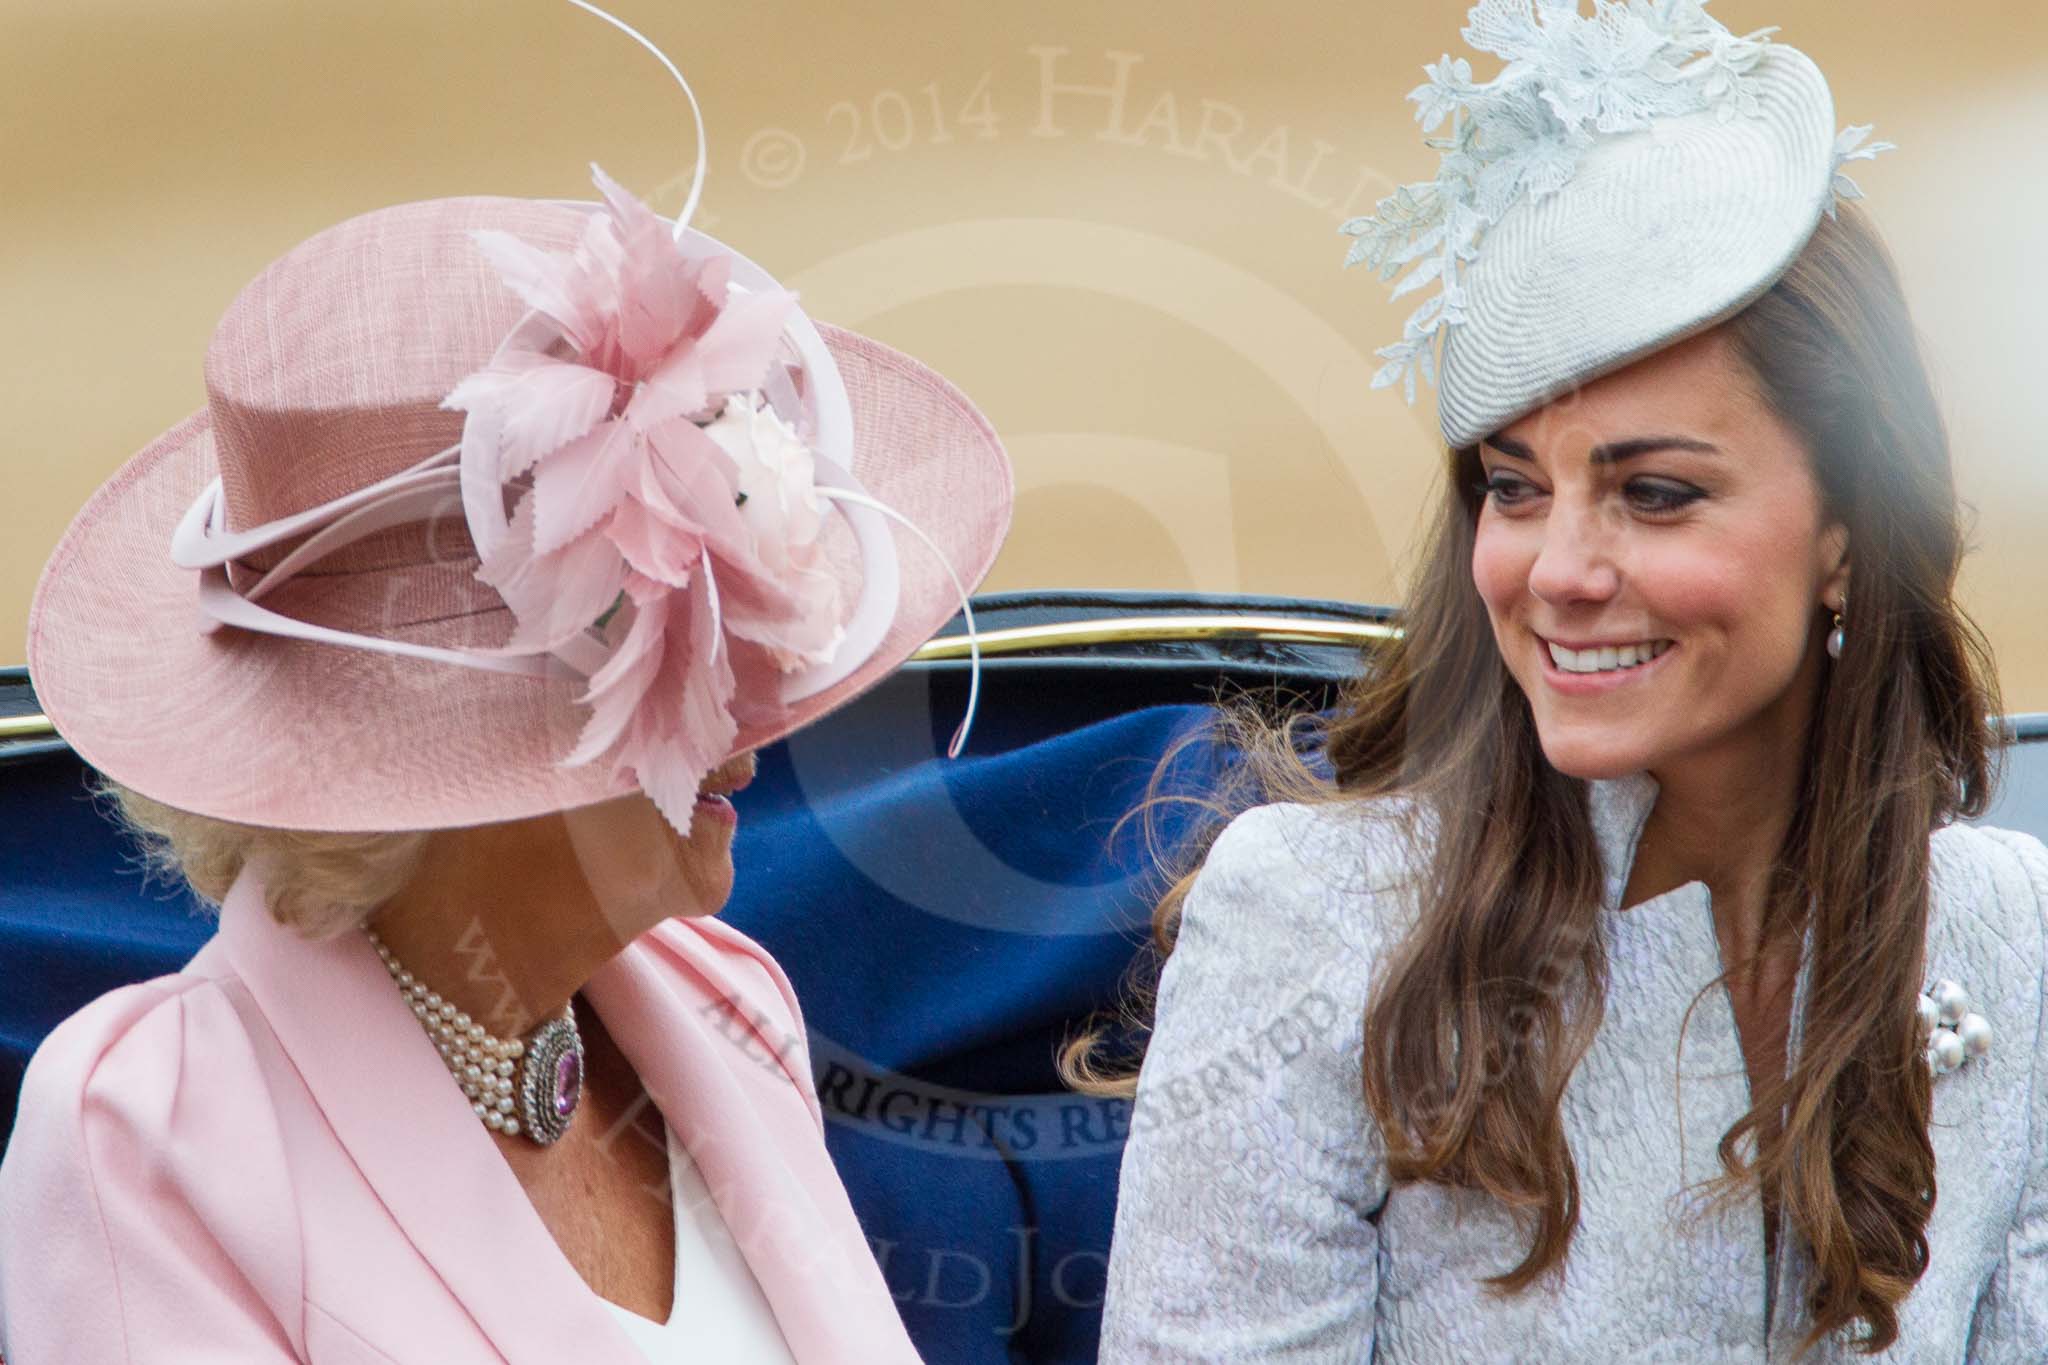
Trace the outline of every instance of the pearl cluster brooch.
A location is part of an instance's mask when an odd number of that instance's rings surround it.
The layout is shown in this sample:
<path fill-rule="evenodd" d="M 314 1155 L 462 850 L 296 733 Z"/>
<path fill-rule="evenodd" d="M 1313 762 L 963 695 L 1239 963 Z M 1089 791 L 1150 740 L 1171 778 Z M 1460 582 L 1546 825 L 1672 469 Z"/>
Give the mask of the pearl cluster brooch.
<path fill-rule="evenodd" d="M 1928 1030 L 1926 1061 L 1933 1073 L 1939 1075 L 1955 1071 L 1967 1058 L 1981 1057 L 1989 1051 L 1994 1036 L 1989 1022 L 1974 1010 L 1967 992 L 1956 982 L 1944 979 L 1937 982 L 1917 999 L 1920 1024 Z"/>
<path fill-rule="evenodd" d="M 581 1098 L 584 1052 L 571 1005 L 536 1027 L 524 1040 L 495 1036 L 404 968 L 374 931 L 365 931 L 383 963 L 435 1045 L 449 1071 L 470 1100 L 475 1114 L 489 1129 L 511 1136 L 523 1135 L 541 1145 L 551 1144 L 565 1133 Z"/>

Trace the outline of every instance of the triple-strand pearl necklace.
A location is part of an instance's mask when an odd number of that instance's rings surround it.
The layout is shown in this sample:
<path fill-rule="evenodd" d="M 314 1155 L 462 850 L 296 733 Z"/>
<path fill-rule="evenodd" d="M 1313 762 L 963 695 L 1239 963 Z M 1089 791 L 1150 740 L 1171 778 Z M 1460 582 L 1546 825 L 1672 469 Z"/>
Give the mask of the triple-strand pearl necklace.
<path fill-rule="evenodd" d="M 571 1005 L 565 1003 L 562 1013 L 540 1023 L 522 1039 L 495 1036 L 404 968 L 374 931 L 366 931 L 372 945 L 472 1106 L 473 1111 L 486 1128 L 512 1136 L 524 1136 L 541 1145 L 552 1144 L 566 1132 L 580 1101 L 585 1056 Z"/>

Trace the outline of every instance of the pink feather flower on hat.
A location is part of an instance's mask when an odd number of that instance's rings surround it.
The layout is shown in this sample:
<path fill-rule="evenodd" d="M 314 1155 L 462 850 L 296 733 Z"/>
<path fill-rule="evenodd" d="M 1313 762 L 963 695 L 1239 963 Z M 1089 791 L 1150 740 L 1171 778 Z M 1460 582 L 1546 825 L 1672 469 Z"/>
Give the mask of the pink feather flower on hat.
<path fill-rule="evenodd" d="M 743 715 L 776 708 L 783 674 L 830 658 L 840 639 L 837 580 L 822 564 L 820 503 L 803 441 L 758 398 L 795 301 L 787 292 L 734 290 L 727 257 L 689 258 L 652 210 L 593 166 L 604 201 L 574 251 L 543 251 L 502 232 L 478 231 L 475 239 L 510 288 L 558 329 L 563 344 L 540 351 L 509 346 L 450 391 L 444 406 L 466 412 L 461 461 L 495 485 L 523 482 L 505 538 L 484 555 L 477 576 L 500 592 L 518 622 L 502 653 L 548 654 L 597 626 L 610 652 L 580 699 L 591 712 L 564 767 L 610 758 L 615 771 L 627 770 L 675 828 L 687 833 L 700 783 L 729 755 Z"/>

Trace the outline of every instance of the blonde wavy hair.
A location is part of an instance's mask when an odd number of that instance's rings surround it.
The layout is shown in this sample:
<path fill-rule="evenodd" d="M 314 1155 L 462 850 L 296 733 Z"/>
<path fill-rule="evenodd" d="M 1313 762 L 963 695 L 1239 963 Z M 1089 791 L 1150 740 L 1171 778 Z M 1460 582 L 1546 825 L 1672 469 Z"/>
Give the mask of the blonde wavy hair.
<path fill-rule="evenodd" d="M 268 908 L 275 921 L 310 939 L 330 939 L 359 926 L 414 876 L 428 835 L 424 832 L 313 832 L 252 826 L 196 814 L 156 801 L 100 773 L 90 783 L 95 798 L 133 844 L 145 878 L 157 876 L 186 884 L 200 899 L 216 910 L 246 865 L 263 865 Z"/>

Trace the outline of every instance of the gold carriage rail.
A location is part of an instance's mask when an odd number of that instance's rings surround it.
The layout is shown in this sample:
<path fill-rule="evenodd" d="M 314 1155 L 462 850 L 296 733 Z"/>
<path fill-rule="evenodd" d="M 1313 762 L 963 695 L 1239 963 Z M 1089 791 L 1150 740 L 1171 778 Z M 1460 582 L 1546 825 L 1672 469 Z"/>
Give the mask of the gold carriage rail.
<path fill-rule="evenodd" d="M 993 629 L 979 633 L 984 659 L 1120 645 L 1232 640 L 1276 644 L 1363 647 L 1399 638 L 1400 628 L 1388 622 L 1339 620 L 1271 614 L 1233 614 L 1218 612 L 1114 616 Z M 0 717 L 0 743 L 56 738 L 55 726 L 39 712 Z M 911 663 L 964 662 L 970 654 L 965 635 L 946 635 L 932 639 L 910 656 Z"/>
<path fill-rule="evenodd" d="M 1361 648 L 1401 638 L 1401 627 L 1386 621 L 1346 620 L 1265 614 L 1231 614 L 1219 612 L 1113 616 L 996 629 L 980 633 L 984 658 L 1054 653 L 1108 646 L 1229 640 L 1257 643 Z M 0 716 L 0 752 L 59 740 L 53 723 L 40 712 L 30 711 Z M 2048 741 L 2048 713 L 2014 713 L 1994 720 L 2008 740 L 2022 743 Z M 910 663 L 961 662 L 970 654 L 964 635 L 943 635 L 928 642 L 910 657 Z M 0 668 L 0 702 L 5 702 L 6 683 L 18 682 L 21 695 L 27 692 L 25 668 Z"/>

